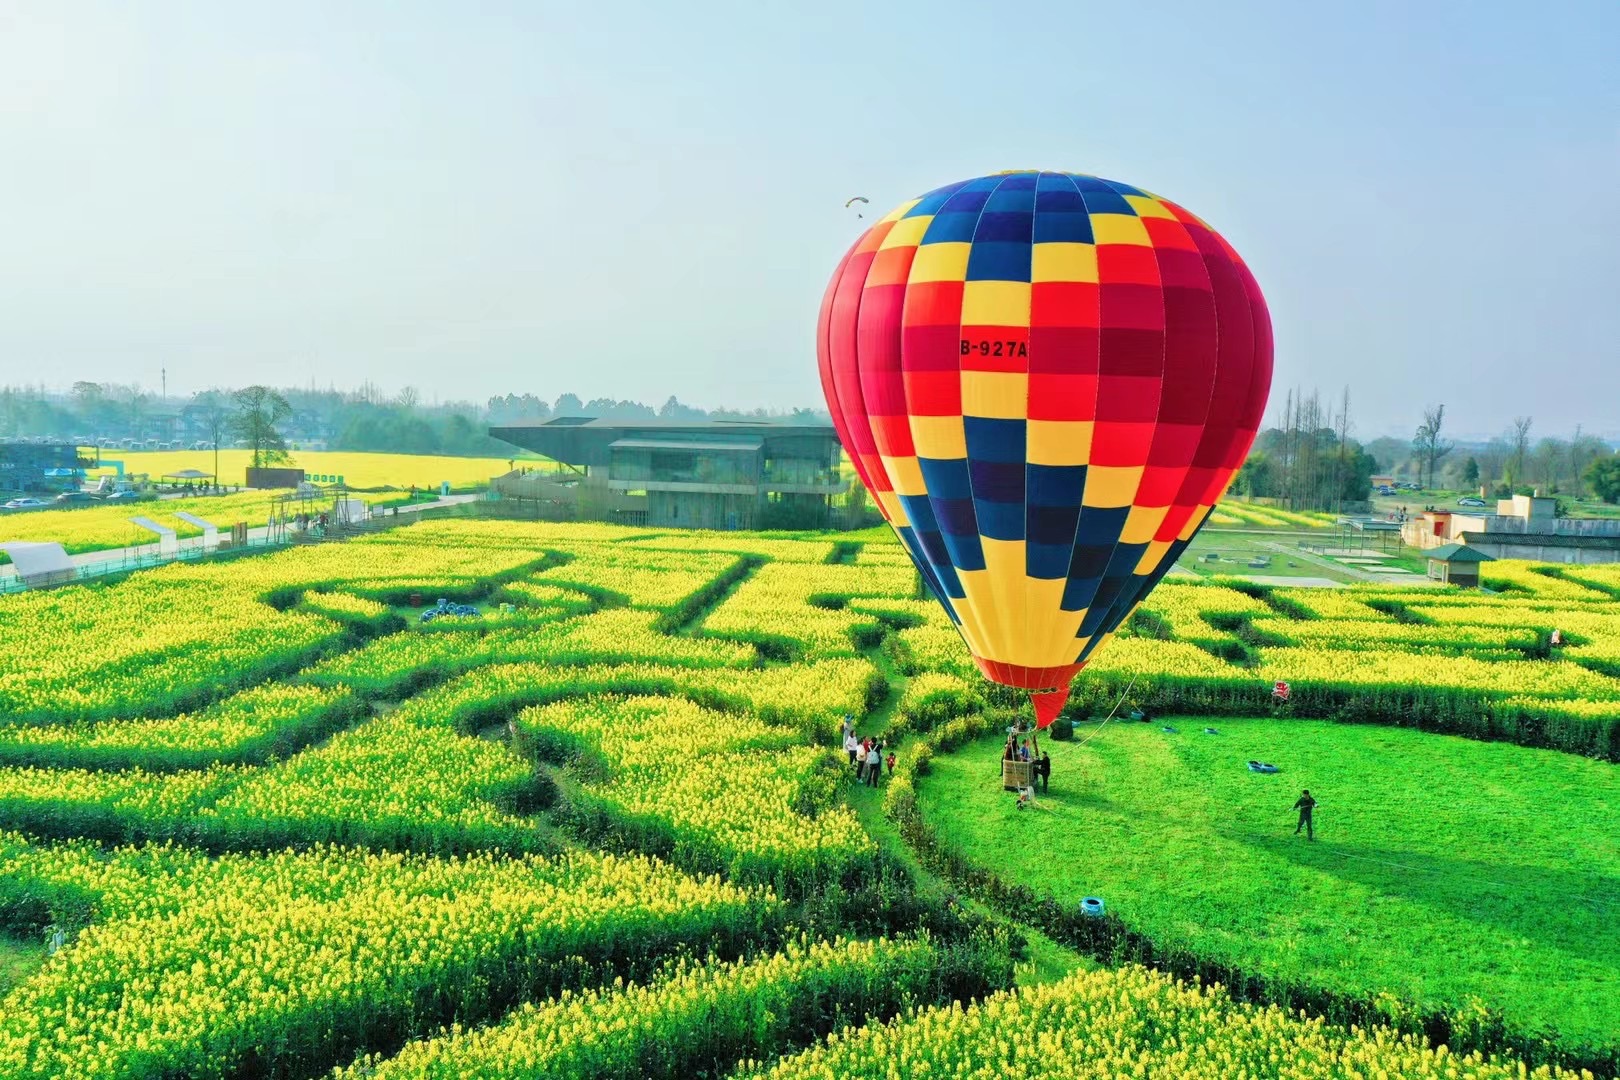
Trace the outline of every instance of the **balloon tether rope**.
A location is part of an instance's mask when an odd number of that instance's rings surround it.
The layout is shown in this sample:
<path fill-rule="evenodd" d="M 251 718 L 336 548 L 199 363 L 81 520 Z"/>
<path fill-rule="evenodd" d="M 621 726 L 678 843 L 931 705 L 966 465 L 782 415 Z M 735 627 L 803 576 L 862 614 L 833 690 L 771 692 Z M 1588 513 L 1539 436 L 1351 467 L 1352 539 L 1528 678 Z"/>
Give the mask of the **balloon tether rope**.
<path fill-rule="evenodd" d="M 1135 683 L 1137 675 L 1133 674 L 1130 681 L 1113 708 L 1096 730 L 1090 733 L 1087 737 L 1076 744 L 1077 749 L 1083 746 L 1097 736 L 1109 721 L 1113 719 L 1129 694 Z"/>

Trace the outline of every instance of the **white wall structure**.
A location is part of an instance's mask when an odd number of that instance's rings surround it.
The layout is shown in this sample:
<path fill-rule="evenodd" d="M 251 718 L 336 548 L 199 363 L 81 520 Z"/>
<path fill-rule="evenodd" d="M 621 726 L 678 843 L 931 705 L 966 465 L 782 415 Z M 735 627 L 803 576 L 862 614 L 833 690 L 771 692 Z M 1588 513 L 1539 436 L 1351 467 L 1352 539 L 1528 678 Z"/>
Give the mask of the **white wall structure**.
<path fill-rule="evenodd" d="M 355 498 L 339 498 L 334 501 L 331 519 L 334 523 L 355 524 L 365 521 L 368 516 L 368 508 L 363 500 Z"/>
<path fill-rule="evenodd" d="M 173 556 L 178 554 L 178 541 L 175 530 L 145 517 L 135 517 L 131 519 L 131 523 L 158 535 L 159 539 L 159 556 Z"/>
<path fill-rule="evenodd" d="M 187 512 L 177 512 L 175 516 L 181 520 L 203 529 L 203 550 L 208 551 L 215 551 L 219 545 L 219 528 L 214 524 Z"/>
<path fill-rule="evenodd" d="M 0 542 L 0 551 L 4 551 L 11 559 L 16 575 L 27 586 L 45 585 L 73 579 L 77 574 L 76 565 L 59 542 Z"/>

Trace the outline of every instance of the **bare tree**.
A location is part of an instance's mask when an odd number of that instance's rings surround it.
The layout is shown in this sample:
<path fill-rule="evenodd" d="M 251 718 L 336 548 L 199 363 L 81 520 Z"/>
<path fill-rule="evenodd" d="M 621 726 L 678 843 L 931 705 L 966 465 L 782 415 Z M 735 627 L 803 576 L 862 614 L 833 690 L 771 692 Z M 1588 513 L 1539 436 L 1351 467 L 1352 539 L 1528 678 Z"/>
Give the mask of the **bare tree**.
<path fill-rule="evenodd" d="M 1562 440 L 1554 438 L 1544 438 L 1537 443 L 1534 453 L 1535 473 L 1539 483 L 1544 486 L 1543 494 L 1550 495 L 1558 491 L 1568 457 L 1570 446 Z"/>
<path fill-rule="evenodd" d="M 1533 417 L 1517 417 L 1513 420 L 1509 435 L 1509 441 L 1512 449 L 1511 458 L 1511 471 L 1506 479 L 1510 488 L 1523 482 L 1525 461 L 1529 446 L 1529 435 Z"/>
<path fill-rule="evenodd" d="M 1444 413 L 1444 403 L 1423 411 L 1423 422 L 1419 427 L 1413 441 L 1414 450 L 1424 467 L 1425 477 L 1423 481 L 1425 487 L 1432 486 L 1436 466 L 1439 460 L 1453 449 L 1454 444 L 1443 440 L 1441 436 Z"/>
<path fill-rule="evenodd" d="M 1335 509 L 1342 513 L 1343 492 L 1349 467 L 1348 449 L 1348 441 L 1351 428 L 1350 415 L 1350 391 L 1347 384 L 1343 387 L 1336 429 L 1338 448 L 1334 472 Z"/>
<path fill-rule="evenodd" d="M 219 465 L 219 451 L 221 442 L 231 425 L 231 414 L 220 391 L 211 389 L 197 394 L 197 402 L 202 408 L 203 427 L 212 442 L 214 459 L 213 463 L 214 481 L 216 486 L 220 484 Z"/>

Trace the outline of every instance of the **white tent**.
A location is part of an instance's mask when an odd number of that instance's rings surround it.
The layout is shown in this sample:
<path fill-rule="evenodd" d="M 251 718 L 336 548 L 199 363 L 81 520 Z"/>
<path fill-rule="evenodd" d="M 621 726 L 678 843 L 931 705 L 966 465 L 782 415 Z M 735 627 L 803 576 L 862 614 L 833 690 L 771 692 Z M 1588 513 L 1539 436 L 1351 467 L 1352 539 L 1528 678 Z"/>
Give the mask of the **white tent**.
<path fill-rule="evenodd" d="M 14 541 L 0 543 L 0 551 L 4 551 L 10 558 L 19 579 L 29 587 L 56 583 L 74 578 L 77 573 L 76 565 L 59 542 L 34 542 Z"/>
<path fill-rule="evenodd" d="M 205 551 L 213 551 L 217 549 L 219 544 L 219 528 L 214 524 L 187 512 L 177 512 L 175 516 L 186 523 L 199 527 L 203 530 L 203 547 Z"/>
<path fill-rule="evenodd" d="M 145 517 L 135 517 L 129 520 L 134 524 L 158 535 L 159 539 L 158 548 L 160 556 L 178 555 L 178 541 L 175 530 Z"/>

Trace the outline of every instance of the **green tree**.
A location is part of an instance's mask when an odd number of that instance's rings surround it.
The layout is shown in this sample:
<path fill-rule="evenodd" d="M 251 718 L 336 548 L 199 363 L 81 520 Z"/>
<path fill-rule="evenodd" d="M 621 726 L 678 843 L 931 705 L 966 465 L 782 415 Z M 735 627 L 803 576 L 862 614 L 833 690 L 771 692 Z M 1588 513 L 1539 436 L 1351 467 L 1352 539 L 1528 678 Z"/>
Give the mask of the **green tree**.
<path fill-rule="evenodd" d="M 1595 494 L 1605 502 L 1613 503 L 1620 502 L 1620 454 L 1613 454 L 1594 461 L 1587 467 L 1584 478 Z"/>
<path fill-rule="evenodd" d="M 1261 497 L 1270 496 L 1274 480 L 1271 460 L 1261 452 L 1250 456 L 1241 467 L 1233 485 L 1237 492 L 1243 495 Z"/>
<path fill-rule="evenodd" d="M 233 434 L 247 443 L 252 452 L 251 465 L 256 468 L 290 461 L 284 440 L 276 426 L 291 415 L 292 409 L 285 397 L 279 391 L 260 385 L 254 385 L 238 391 L 234 394 L 236 410 L 230 421 L 230 429 Z"/>
<path fill-rule="evenodd" d="M 1478 462 L 1474 457 L 1470 456 L 1464 464 L 1462 478 L 1465 484 L 1472 488 L 1478 485 L 1480 474 Z"/>

